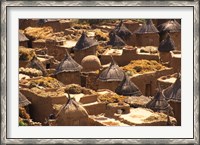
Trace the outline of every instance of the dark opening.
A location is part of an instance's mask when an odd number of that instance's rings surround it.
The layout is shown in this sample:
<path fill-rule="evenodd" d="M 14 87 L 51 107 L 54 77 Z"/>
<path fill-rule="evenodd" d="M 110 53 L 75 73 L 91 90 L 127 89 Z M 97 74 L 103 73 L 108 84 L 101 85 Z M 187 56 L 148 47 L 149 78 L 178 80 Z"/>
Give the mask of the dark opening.
<path fill-rule="evenodd" d="M 145 96 L 151 96 L 151 84 L 146 84 L 145 92 Z"/>
<path fill-rule="evenodd" d="M 50 63 L 47 63 L 46 65 L 46 69 L 49 69 L 50 67 Z"/>

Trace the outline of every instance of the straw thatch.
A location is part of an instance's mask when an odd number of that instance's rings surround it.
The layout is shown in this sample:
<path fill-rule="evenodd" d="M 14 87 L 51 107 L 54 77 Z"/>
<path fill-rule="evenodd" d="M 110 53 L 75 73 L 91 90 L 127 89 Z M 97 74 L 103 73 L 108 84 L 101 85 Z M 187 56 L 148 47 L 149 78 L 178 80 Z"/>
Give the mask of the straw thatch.
<path fill-rule="evenodd" d="M 29 41 L 29 40 L 20 30 L 19 33 L 19 40 L 20 42 L 25 41 Z"/>
<path fill-rule="evenodd" d="M 163 40 L 161 42 L 158 48 L 159 51 L 162 52 L 168 52 L 174 50 L 175 50 L 175 44 L 173 40 L 172 39 L 168 33 L 168 36 Z"/>
<path fill-rule="evenodd" d="M 77 125 L 82 125 L 80 121 L 81 120 L 85 120 L 83 119 L 87 120 L 88 116 L 88 114 L 86 110 L 77 102 L 76 102 L 74 98 L 71 98 L 69 97 L 65 105 L 64 104 L 58 113 L 56 117 L 56 124 L 60 126 Z"/>
<path fill-rule="evenodd" d="M 168 114 L 169 111 L 171 113 L 169 114 L 173 116 L 174 115 L 172 109 L 172 108 L 165 98 L 161 90 L 159 90 L 152 100 L 146 104 L 146 107 L 153 110 L 153 111 L 157 112 L 161 112 L 167 114 Z"/>
<path fill-rule="evenodd" d="M 181 25 L 174 19 L 175 20 L 170 20 L 162 24 L 157 27 L 160 32 L 180 32 L 181 30 Z"/>
<path fill-rule="evenodd" d="M 126 44 L 118 35 L 117 36 L 115 32 L 113 32 L 109 34 L 110 40 L 107 44 L 107 45 L 118 46 L 125 46 Z"/>
<path fill-rule="evenodd" d="M 132 33 L 123 23 L 123 21 L 121 21 L 114 29 L 114 30 L 109 33 L 113 33 L 113 32 L 117 34 L 121 39 L 125 40 L 129 39 L 132 34 Z"/>
<path fill-rule="evenodd" d="M 88 37 L 84 31 L 81 36 L 73 49 L 73 50 L 77 51 L 80 50 L 84 50 L 90 48 L 94 46 L 97 46 L 98 44 L 99 43 L 95 40 Z"/>
<path fill-rule="evenodd" d="M 48 76 L 47 70 L 46 69 L 40 60 L 36 58 L 38 57 L 34 56 L 33 57 L 29 63 L 28 63 L 26 67 L 33 68 L 37 69 L 42 71 L 43 75 L 44 76 Z"/>
<path fill-rule="evenodd" d="M 109 82 L 110 81 L 122 81 L 124 77 L 124 73 L 122 69 L 120 69 L 120 68 L 112 58 L 112 61 L 109 67 L 107 68 L 103 71 L 101 73 L 99 76 L 98 80 L 103 81 Z"/>
<path fill-rule="evenodd" d="M 140 34 L 153 33 L 158 33 L 159 32 L 155 26 L 154 25 L 151 19 L 147 19 L 145 23 L 139 28 L 135 31 L 136 34 Z"/>
<path fill-rule="evenodd" d="M 115 92 L 120 95 L 129 96 L 141 96 L 142 94 L 138 87 L 134 84 L 126 74 L 124 74 L 124 78 L 117 88 L 116 88 Z"/>
<path fill-rule="evenodd" d="M 81 71 L 82 67 L 82 66 L 77 63 L 69 54 L 68 52 L 67 52 L 65 57 L 58 66 L 56 70 L 55 74 L 58 74 L 64 72 L 74 72 Z"/>
<path fill-rule="evenodd" d="M 29 106 L 28 105 L 32 103 L 20 92 L 19 93 L 19 107 Z"/>
<path fill-rule="evenodd" d="M 164 95 L 166 100 L 169 100 L 181 102 L 181 76 L 182 75 L 178 74 L 177 79 L 174 84 L 173 84 L 164 90 L 163 89 L 163 93 Z"/>

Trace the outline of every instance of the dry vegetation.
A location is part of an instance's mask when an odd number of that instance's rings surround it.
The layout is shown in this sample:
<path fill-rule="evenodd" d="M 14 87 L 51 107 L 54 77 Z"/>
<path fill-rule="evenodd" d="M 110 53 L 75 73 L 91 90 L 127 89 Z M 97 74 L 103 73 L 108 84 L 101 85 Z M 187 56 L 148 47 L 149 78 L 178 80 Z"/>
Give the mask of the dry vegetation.
<path fill-rule="evenodd" d="M 127 97 L 125 96 L 120 96 L 116 94 L 107 93 L 107 94 L 100 95 L 99 98 L 98 96 L 99 101 L 104 102 L 108 104 L 109 103 L 115 103 L 124 102 Z"/>
<path fill-rule="evenodd" d="M 35 53 L 34 49 L 27 48 L 23 47 L 20 47 L 19 50 L 19 60 L 24 61 L 30 61 L 33 57 L 34 55 L 35 57 Z"/>
<path fill-rule="evenodd" d="M 156 71 L 162 70 L 166 68 L 166 67 L 154 60 L 134 60 L 132 61 L 127 65 L 121 68 L 129 75 L 138 74 L 143 74 L 147 72 Z"/>

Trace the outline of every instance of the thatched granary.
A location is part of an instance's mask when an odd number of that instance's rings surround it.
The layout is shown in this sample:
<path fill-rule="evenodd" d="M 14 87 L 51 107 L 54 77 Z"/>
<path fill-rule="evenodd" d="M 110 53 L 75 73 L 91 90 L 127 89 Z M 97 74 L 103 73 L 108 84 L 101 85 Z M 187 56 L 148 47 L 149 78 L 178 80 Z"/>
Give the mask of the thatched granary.
<path fill-rule="evenodd" d="M 112 60 L 112 61 L 109 67 L 102 71 L 99 75 L 98 79 L 99 85 L 98 84 L 99 89 L 110 89 L 111 91 L 115 91 L 115 90 L 119 84 L 124 78 L 124 74 L 123 70 L 119 67 L 113 59 Z"/>
<path fill-rule="evenodd" d="M 110 34 L 113 33 L 115 33 L 128 45 L 134 46 L 135 44 L 135 36 L 123 23 L 123 21 L 119 21 L 121 22 L 114 28 L 115 29 L 111 31 Z"/>
<path fill-rule="evenodd" d="M 164 62 L 169 62 L 171 57 L 170 51 L 173 51 L 175 48 L 175 44 L 173 40 L 172 39 L 168 33 L 168 36 L 163 40 L 161 42 L 158 48 L 159 53 L 161 61 Z"/>
<path fill-rule="evenodd" d="M 74 98 L 68 98 L 67 103 L 63 105 L 61 109 L 56 116 L 56 125 L 61 126 L 87 126 L 89 125 L 88 114 L 86 110 L 77 102 L 76 102 Z"/>
<path fill-rule="evenodd" d="M 85 57 L 84 57 L 82 61 L 81 62 L 82 67 L 83 67 L 82 71 L 85 72 L 92 72 L 100 70 L 101 66 L 101 63 L 98 57 L 94 55 L 89 55 Z"/>
<path fill-rule="evenodd" d="M 159 90 L 152 100 L 147 103 L 146 106 L 147 108 L 151 109 L 156 112 L 161 112 L 166 114 L 170 114 L 168 115 L 173 116 L 174 114 L 172 108 L 165 98 L 161 90 Z"/>
<path fill-rule="evenodd" d="M 109 43 L 108 41 L 107 45 L 112 45 L 114 49 L 115 48 L 119 48 L 118 49 L 123 47 L 127 44 L 117 35 L 115 34 L 117 33 L 113 32 L 109 34 L 109 39 L 110 37 Z"/>
<path fill-rule="evenodd" d="M 19 46 L 29 47 L 28 46 L 28 42 L 29 40 L 20 30 L 18 36 L 19 34 Z"/>
<path fill-rule="evenodd" d="M 129 96 L 141 96 L 142 94 L 138 87 L 134 84 L 126 74 L 124 74 L 124 78 L 117 88 L 116 88 L 115 92 L 120 95 Z"/>
<path fill-rule="evenodd" d="M 82 66 L 77 63 L 69 54 L 68 52 L 67 52 L 65 57 L 58 66 L 55 72 L 55 76 L 58 80 L 67 85 L 68 84 L 74 83 L 76 84 L 80 84 L 80 72 L 82 68 Z"/>
<path fill-rule="evenodd" d="M 42 62 L 35 56 L 34 55 L 30 62 L 25 66 L 29 68 L 34 68 L 42 71 L 43 75 L 44 76 L 48 76 L 48 73 Z"/>
<path fill-rule="evenodd" d="M 19 93 L 19 107 L 24 107 L 29 105 L 30 104 L 32 103 L 20 92 Z"/>
<path fill-rule="evenodd" d="M 80 64 L 83 58 L 88 55 L 96 55 L 96 48 L 98 44 L 99 43 L 95 40 L 88 37 L 85 32 L 83 32 L 80 38 L 73 49 L 74 51 L 74 58 L 76 61 L 77 62 Z"/>
<path fill-rule="evenodd" d="M 162 24 L 157 27 L 159 31 L 160 37 L 160 41 L 164 40 L 166 38 L 166 34 L 169 33 L 170 33 L 171 36 L 175 43 L 176 48 L 177 50 L 181 50 L 181 25 L 174 19 L 175 20 L 170 20 Z"/>
<path fill-rule="evenodd" d="M 177 119 L 177 124 L 180 125 L 181 125 L 181 76 L 182 75 L 178 74 L 177 79 L 174 84 L 173 84 L 164 90 L 163 89 L 163 94 L 166 100 L 168 100 L 170 105 L 172 106 L 175 118 Z"/>
<path fill-rule="evenodd" d="M 137 46 L 158 46 L 159 44 L 159 36 L 158 32 L 159 32 L 155 26 L 154 25 L 151 19 L 147 19 L 145 23 L 133 33 L 137 34 L 136 35 Z"/>

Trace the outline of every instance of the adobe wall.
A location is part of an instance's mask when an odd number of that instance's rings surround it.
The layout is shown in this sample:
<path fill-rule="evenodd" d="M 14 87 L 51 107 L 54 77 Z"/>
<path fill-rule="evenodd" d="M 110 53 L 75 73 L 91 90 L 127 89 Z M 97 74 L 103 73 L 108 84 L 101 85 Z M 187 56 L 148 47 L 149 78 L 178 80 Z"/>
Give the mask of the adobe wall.
<path fill-rule="evenodd" d="M 27 48 L 28 48 L 28 41 L 19 41 L 19 46 L 23 46 Z"/>
<path fill-rule="evenodd" d="M 89 115 L 97 115 L 103 113 L 105 113 L 106 108 L 106 104 L 104 103 L 98 102 L 98 103 L 84 104 L 83 105 L 84 109 L 85 108 Z"/>
<path fill-rule="evenodd" d="M 28 27 L 37 27 L 38 25 L 39 19 L 19 19 L 19 29 L 23 30 Z"/>
<path fill-rule="evenodd" d="M 32 48 L 45 48 L 46 44 L 45 40 L 44 42 L 42 41 L 38 41 L 34 40 L 36 41 L 32 41 Z"/>
<path fill-rule="evenodd" d="M 80 72 L 63 72 L 58 74 L 54 77 L 61 82 L 66 85 L 71 84 L 75 83 L 73 84 L 79 84 L 80 86 L 81 82 Z"/>
<path fill-rule="evenodd" d="M 171 56 L 170 52 L 159 52 L 159 56 L 160 58 L 163 63 L 170 62 L 171 60 Z"/>
<path fill-rule="evenodd" d="M 55 59 L 59 61 L 61 61 L 65 56 L 66 52 L 66 48 L 65 47 L 61 47 L 54 44 L 55 45 L 51 44 L 53 45 L 47 45 L 46 47 L 48 48 L 47 53 L 49 55 L 54 56 Z"/>
<path fill-rule="evenodd" d="M 173 108 L 174 116 L 175 117 L 177 121 L 177 125 L 180 126 L 181 126 L 181 102 L 179 102 L 169 101 L 170 106 Z"/>
<path fill-rule="evenodd" d="M 52 27 L 54 33 L 55 32 L 60 32 L 61 30 L 60 24 L 59 21 L 49 21 L 45 23 L 44 22 L 43 26 L 48 26 Z"/>
<path fill-rule="evenodd" d="M 97 90 L 98 89 L 98 85 L 97 81 L 99 74 L 97 73 L 88 73 L 86 77 L 85 76 L 86 81 L 85 79 L 85 85 L 83 85 L 87 88 L 94 89 L 92 90 Z"/>
<path fill-rule="evenodd" d="M 147 34 L 136 34 L 136 38 L 137 46 L 159 46 L 159 34 L 157 33 L 149 33 Z"/>
<path fill-rule="evenodd" d="M 82 59 L 86 56 L 89 55 L 96 55 L 96 46 L 94 46 L 90 48 L 84 50 L 74 51 L 74 59 L 77 63 L 81 64 Z"/>
<path fill-rule="evenodd" d="M 66 96 L 63 96 L 57 97 L 53 99 L 50 97 L 42 97 L 34 93 L 33 93 L 26 89 L 21 89 L 20 91 L 24 94 L 31 103 L 30 108 L 30 114 L 33 121 L 40 122 L 43 124 L 44 124 L 45 120 L 45 118 L 48 118 L 51 113 L 52 115 L 53 111 L 53 103 L 60 103 L 64 104 L 66 101 Z"/>
<path fill-rule="evenodd" d="M 181 50 L 181 32 L 170 32 L 170 35 L 175 44 L 176 49 L 175 47 L 175 49 L 177 50 Z"/>
<path fill-rule="evenodd" d="M 22 67 L 26 67 L 27 65 L 30 61 L 23 61 L 19 60 L 19 68 Z"/>
<path fill-rule="evenodd" d="M 126 40 L 124 40 L 125 43 L 130 46 L 136 46 L 136 42 L 137 44 L 136 40 L 136 36 L 137 35 L 133 34 Z"/>
<path fill-rule="evenodd" d="M 157 80 L 159 77 L 171 74 L 173 74 L 173 70 L 171 69 L 165 69 L 167 70 L 163 70 L 155 72 L 151 72 L 140 75 L 135 75 L 131 77 L 131 81 L 138 87 L 144 96 L 152 96 L 156 95 L 157 81 Z"/>
<path fill-rule="evenodd" d="M 181 70 L 181 57 L 172 56 L 170 63 L 170 67 L 172 67 L 174 71 L 174 73 L 180 72 Z"/>
<path fill-rule="evenodd" d="M 118 86 L 120 83 L 121 82 L 117 81 L 105 82 L 98 80 L 97 81 L 98 85 L 98 89 L 108 89 L 114 92 L 115 92 L 115 90 Z"/>

